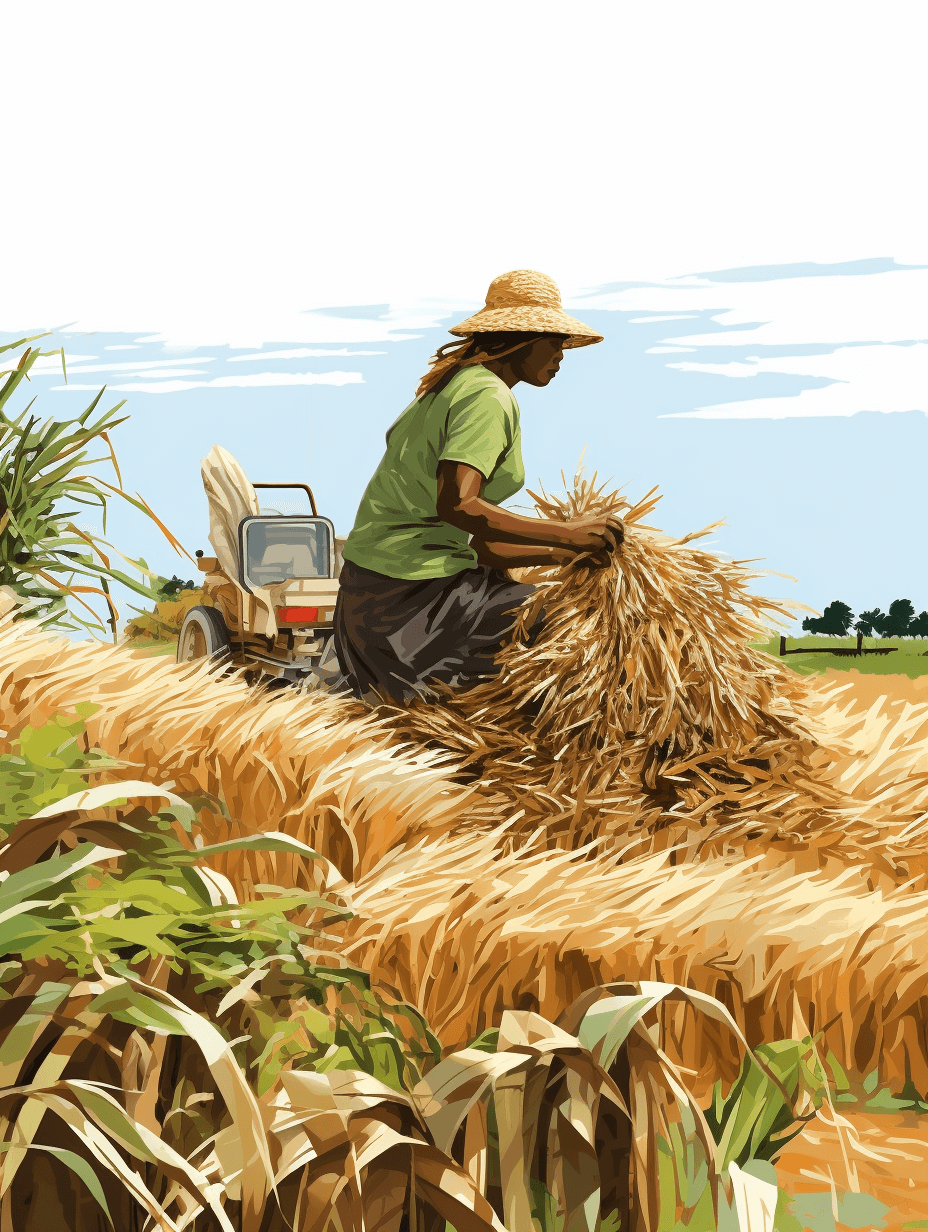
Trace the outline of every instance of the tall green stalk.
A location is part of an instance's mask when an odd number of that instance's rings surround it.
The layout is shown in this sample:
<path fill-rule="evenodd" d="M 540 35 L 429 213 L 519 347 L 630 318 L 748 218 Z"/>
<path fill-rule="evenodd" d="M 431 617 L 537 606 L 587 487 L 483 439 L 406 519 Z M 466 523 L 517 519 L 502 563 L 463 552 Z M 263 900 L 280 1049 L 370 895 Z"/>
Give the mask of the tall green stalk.
<path fill-rule="evenodd" d="M 23 604 L 25 612 L 48 626 L 105 633 L 107 625 L 115 641 L 119 614 L 110 586 L 115 581 L 150 600 L 157 597 L 148 580 L 154 578 L 143 561 L 124 556 L 103 537 L 74 524 L 82 506 L 98 509 L 105 536 L 108 498 L 115 494 L 155 522 L 178 553 L 188 555 L 138 493 L 133 498 L 124 488 L 109 433 L 128 417 L 116 418 L 125 401 L 97 414 L 103 388 L 82 415 L 64 420 L 44 419 L 31 413 L 34 398 L 16 418 L 9 417 L 5 407 L 38 358 L 58 352 L 43 352 L 28 345 L 36 338 L 25 338 L 0 347 L 0 353 L 26 345 L 15 367 L 0 372 L 0 443 L 0 590 Z M 110 563 L 114 553 L 142 575 L 138 580 Z M 107 482 L 92 470 L 100 464 L 112 466 L 116 483 Z M 63 349 L 60 358 L 67 379 Z"/>

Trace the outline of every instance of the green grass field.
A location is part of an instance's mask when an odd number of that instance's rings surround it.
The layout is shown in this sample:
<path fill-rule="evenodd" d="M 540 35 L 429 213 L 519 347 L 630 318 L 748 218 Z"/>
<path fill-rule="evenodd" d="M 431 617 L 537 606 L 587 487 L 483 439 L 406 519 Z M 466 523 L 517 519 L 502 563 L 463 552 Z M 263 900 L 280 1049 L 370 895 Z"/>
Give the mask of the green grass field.
<path fill-rule="evenodd" d="M 872 637 L 864 639 L 863 648 L 895 647 L 894 653 L 884 655 L 840 656 L 828 654 L 789 654 L 781 661 L 802 675 L 820 674 L 831 668 L 839 670 L 854 670 L 863 674 L 904 675 L 913 678 L 928 674 L 928 639 L 884 639 Z M 786 650 L 845 647 L 852 648 L 856 646 L 856 636 L 844 638 L 810 635 L 787 637 Z M 775 635 L 756 644 L 771 655 L 779 657 L 779 636 Z"/>

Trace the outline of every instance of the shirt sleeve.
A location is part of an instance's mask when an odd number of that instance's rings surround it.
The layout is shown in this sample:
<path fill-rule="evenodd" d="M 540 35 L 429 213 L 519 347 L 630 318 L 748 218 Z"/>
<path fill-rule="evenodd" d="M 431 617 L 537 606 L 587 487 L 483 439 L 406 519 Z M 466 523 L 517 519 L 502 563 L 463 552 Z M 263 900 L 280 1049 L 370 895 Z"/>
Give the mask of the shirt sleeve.
<path fill-rule="evenodd" d="M 480 471 L 486 479 L 490 478 L 504 454 L 512 445 L 514 430 L 511 409 L 504 404 L 495 390 L 490 388 L 479 388 L 463 392 L 451 402 L 446 422 L 446 433 L 438 454 L 438 462 L 448 460 L 464 463 Z"/>

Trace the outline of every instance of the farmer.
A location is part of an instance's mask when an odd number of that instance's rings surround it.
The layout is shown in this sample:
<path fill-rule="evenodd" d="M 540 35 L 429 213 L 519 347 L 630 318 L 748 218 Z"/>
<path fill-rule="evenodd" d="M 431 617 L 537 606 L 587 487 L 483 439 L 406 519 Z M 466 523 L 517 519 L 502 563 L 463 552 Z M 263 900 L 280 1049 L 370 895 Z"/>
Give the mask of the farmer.
<path fill-rule="evenodd" d="M 464 686 L 498 670 L 492 658 L 514 626 L 516 610 L 535 588 L 510 579 L 509 567 L 582 563 L 602 567 L 623 537 L 618 519 L 587 519 L 564 523 L 517 515 L 500 506 L 524 485 L 518 406 L 511 390 L 521 381 L 543 388 L 556 376 L 565 349 L 598 343 L 603 337 L 563 311 L 556 283 L 538 271 L 518 270 L 499 276 L 490 285 L 484 309 L 449 330 L 461 339 L 440 346 L 412 401 L 386 433 L 387 449 L 362 497 L 353 528 L 345 543 L 334 622 L 335 649 L 346 687 L 360 698 L 372 692 L 389 701 L 404 702 L 427 693 L 430 680 Z"/>

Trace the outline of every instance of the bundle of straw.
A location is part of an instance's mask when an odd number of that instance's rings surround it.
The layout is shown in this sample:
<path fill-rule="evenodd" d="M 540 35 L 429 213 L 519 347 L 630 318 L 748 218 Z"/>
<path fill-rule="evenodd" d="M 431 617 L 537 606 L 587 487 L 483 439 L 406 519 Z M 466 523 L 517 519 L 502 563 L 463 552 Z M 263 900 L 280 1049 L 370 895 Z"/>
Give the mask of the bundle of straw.
<path fill-rule="evenodd" d="M 789 615 L 787 605 L 759 597 L 749 587 L 762 574 L 691 545 L 715 527 L 676 540 L 643 523 L 657 502 L 651 494 L 635 506 L 579 477 L 566 497 L 535 496 L 540 516 L 561 520 L 594 514 L 620 514 L 625 524 L 625 541 L 609 569 L 593 570 L 575 566 L 522 572 L 538 589 L 521 614 L 514 641 L 499 655 L 500 674 L 465 692 L 443 689 L 441 706 L 421 704 L 394 716 L 395 729 L 427 747 L 443 747 L 458 757 L 461 776 L 475 779 L 520 814 L 518 832 L 525 836 L 543 831 L 550 846 L 575 847 L 597 839 L 625 857 L 671 848 L 677 861 L 737 850 L 758 841 L 790 852 L 815 851 L 873 863 L 893 875 L 908 872 L 903 861 L 928 855 L 928 780 L 913 751 L 895 750 L 898 778 L 877 806 L 850 788 L 847 759 L 855 760 L 846 716 L 801 678 L 751 643 L 769 635 L 771 620 Z M 522 636 L 543 607 L 544 632 L 530 647 Z"/>

